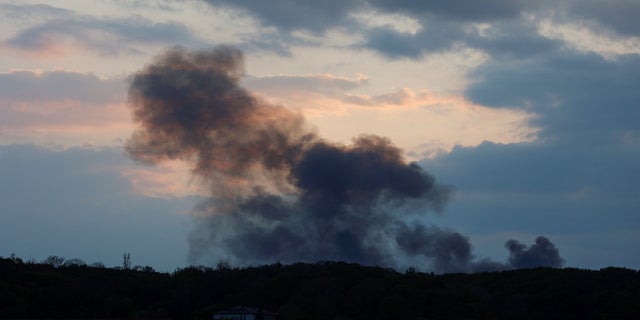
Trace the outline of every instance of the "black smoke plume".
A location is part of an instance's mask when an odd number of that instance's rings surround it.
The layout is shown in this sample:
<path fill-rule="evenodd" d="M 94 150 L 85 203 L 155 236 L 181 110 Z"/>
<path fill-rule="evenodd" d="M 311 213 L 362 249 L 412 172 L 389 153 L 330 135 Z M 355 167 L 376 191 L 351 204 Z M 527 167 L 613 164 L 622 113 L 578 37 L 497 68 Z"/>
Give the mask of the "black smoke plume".
<path fill-rule="evenodd" d="M 396 237 L 397 242 L 400 248 L 412 257 L 417 256 L 434 257 L 433 262 L 432 269 L 437 272 L 468 272 L 473 271 L 471 264 L 473 257 L 471 251 L 471 247 L 468 238 L 459 233 L 454 231 L 441 229 L 434 226 L 427 228 L 421 225 L 416 225 L 412 229 L 402 225 L 402 229 Z"/>
<path fill-rule="evenodd" d="M 528 248 L 527 246 L 515 240 L 510 240 L 506 242 L 505 246 L 508 250 L 510 254 L 509 259 L 509 264 L 514 268 L 520 269 L 521 268 L 548 267 L 553 267 L 558 268 L 564 266 L 564 259 L 562 259 L 557 248 L 550 240 L 542 236 L 540 236 L 535 239 L 535 243 Z"/>
<path fill-rule="evenodd" d="M 330 260 L 345 260 L 364 264 L 396 266 L 413 257 L 424 257 L 437 272 L 473 272 L 471 248 L 467 238 L 455 232 L 406 222 L 430 209 L 440 211 L 451 195 L 451 189 L 442 185 L 415 163 L 406 163 L 401 150 L 385 138 L 373 135 L 363 135 L 354 139 L 351 145 L 341 145 L 323 140 L 307 125 L 301 115 L 283 107 L 270 104 L 258 98 L 239 85 L 243 72 L 243 56 L 239 50 L 229 47 L 218 47 L 213 49 L 193 52 L 180 49 L 169 50 L 133 77 L 129 93 L 134 120 L 138 126 L 124 148 L 132 158 L 150 164 L 177 159 L 189 163 L 194 176 L 210 186 L 210 198 L 199 205 L 197 210 L 204 213 L 190 239 L 192 258 L 196 261 L 208 258 L 226 259 L 238 264 Z"/>

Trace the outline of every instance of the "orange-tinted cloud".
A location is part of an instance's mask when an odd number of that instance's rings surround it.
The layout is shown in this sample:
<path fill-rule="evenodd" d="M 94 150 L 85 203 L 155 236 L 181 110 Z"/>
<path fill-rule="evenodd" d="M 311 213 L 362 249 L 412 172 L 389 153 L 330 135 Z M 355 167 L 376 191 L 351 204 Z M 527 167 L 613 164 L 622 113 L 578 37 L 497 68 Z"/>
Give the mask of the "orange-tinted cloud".
<path fill-rule="evenodd" d="M 310 75 L 305 77 L 275 76 L 253 79 L 247 83 L 270 102 L 287 106 L 301 111 L 311 123 L 317 126 L 322 135 L 338 141 L 348 142 L 352 137 L 364 132 L 374 132 L 391 138 L 408 152 L 418 157 L 427 156 L 439 150 L 449 151 L 454 145 L 476 145 L 486 140 L 495 142 L 506 143 L 531 140 L 535 138 L 536 129 L 526 125 L 532 115 L 521 110 L 499 109 L 485 107 L 471 102 L 460 95 L 450 94 L 437 94 L 425 89 L 417 90 L 406 88 L 393 92 L 382 94 L 370 94 L 356 93 L 360 89 L 365 89 L 369 79 L 360 75 L 354 79 L 325 75 Z"/>
<path fill-rule="evenodd" d="M 0 74 L 0 144 L 21 143 L 51 143 L 64 145 L 91 144 L 114 144 L 118 138 L 125 137 L 131 130 L 130 116 L 125 106 L 125 91 L 123 79 L 101 79 L 94 75 L 59 71 L 48 72 L 36 71 L 15 71 Z"/>
<path fill-rule="evenodd" d="M 199 181 L 195 181 L 191 176 L 189 168 L 185 162 L 177 161 L 171 161 L 154 166 L 140 166 L 121 168 L 121 174 L 129 180 L 132 186 L 133 190 L 136 194 L 154 198 L 164 198 L 168 199 L 196 195 L 206 195 L 207 191 Z"/>

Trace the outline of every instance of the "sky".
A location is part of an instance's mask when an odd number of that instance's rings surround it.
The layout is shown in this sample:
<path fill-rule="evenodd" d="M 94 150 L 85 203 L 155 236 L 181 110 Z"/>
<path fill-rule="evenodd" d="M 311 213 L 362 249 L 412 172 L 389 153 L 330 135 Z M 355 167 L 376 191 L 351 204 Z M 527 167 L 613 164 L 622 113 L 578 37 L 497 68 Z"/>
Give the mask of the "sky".
<path fill-rule="evenodd" d="M 492 1 L 290 0 L 162 0 L 20 1 L 0 0 L 0 256 L 16 255 L 37 262 L 54 255 L 114 266 L 121 264 L 124 253 L 131 253 L 132 264 L 168 271 L 191 264 L 213 264 L 224 259 L 238 265 L 286 261 L 353 257 L 358 262 L 441 271 L 481 270 L 439 263 L 434 243 L 463 243 L 465 258 L 475 266 L 488 261 L 516 267 L 519 253 L 531 253 L 551 241 L 568 267 L 597 269 L 612 266 L 640 269 L 640 98 L 640 3 L 635 0 Z M 393 184 L 379 187 L 400 193 L 401 206 L 380 206 L 381 195 L 359 194 L 346 207 L 363 231 L 339 231 L 336 239 L 367 238 L 365 247 L 374 251 L 376 259 L 310 244 L 306 254 L 254 249 L 261 242 L 270 244 L 276 229 L 295 230 L 284 240 L 296 241 L 300 231 L 284 220 L 273 220 L 278 226 L 247 241 L 256 197 L 278 196 L 287 219 L 308 224 L 318 206 L 307 201 L 314 196 L 326 201 L 323 189 L 305 180 L 319 149 L 364 164 L 379 149 L 391 155 L 371 166 L 403 176 L 409 171 L 424 179 L 435 179 L 434 190 L 448 190 L 442 202 L 426 190 L 427 206 L 411 206 L 413 194 Z M 297 159 L 274 172 L 263 162 L 242 167 L 241 174 L 224 166 L 202 167 L 200 160 L 209 148 L 223 154 L 232 150 L 219 148 L 211 134 L 219 130 L 203 113 L 205 144 L 182 139 L 161 141 L 172 148 L 154 149 L 140 135 L 166 131 L 157 123 L 148 123 L 139 112 L 158 113 L 154 72 L 179 70 L 187 77 L 205 74 L 207 87 L 184 87 L 186 98 L 206 96 L 198 109 L 235 112 L 237 103 L 224 110 L 210 105 L 228 102 L 208 95 L 236 93 L 251 101 L 250 113 L 227 119 L 248 132 L 266 125 L 297 139 L 314 136 L 296 152 Z M 234 145 L 256 138 L 226 131 Z M 265 187 L 251 178 L 267 179 L 267 192 L 241 186 Z M 216 91 L 215 81 L 237 91 Z M 180 73 L 164 84 L 179 86 Z M 171 53 L 188 66 L 172 64 Z M 382 238 L 386 248 L 369 244 Z M 190 130 L 201 122 L 193 122 L 179 130 Z M 417 244 L 415 237 L 432 240 Z M 325 239 L 310 237 L 316 245 Z M 401 259 L 394 254 L 403 248 Z"/>

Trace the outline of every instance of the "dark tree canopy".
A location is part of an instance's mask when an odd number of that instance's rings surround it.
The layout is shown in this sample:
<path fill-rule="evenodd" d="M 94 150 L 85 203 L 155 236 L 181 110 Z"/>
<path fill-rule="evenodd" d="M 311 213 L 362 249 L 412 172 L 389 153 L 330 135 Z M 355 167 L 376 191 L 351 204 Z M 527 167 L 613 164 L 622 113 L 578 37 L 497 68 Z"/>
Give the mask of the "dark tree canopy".
<path fill-rule="evenodd" d="M 590 270 L 539 268 L 486 273 L 433 275 L 410 269 L 405 272 L 342 262 L 297 263 L 289 265 L 275 264 L 256 267 L 235 268 L 225 261 L 214 267 L 188 267 L 169 274 L 156 272 L 150 267 L 137 266 L 127 269 L 121 267 L 107 268 L 100 264 L 87 265 L 83 263 L 59 263 L 63 258 L 47 259 L 46 263 L 31 263 L 15 258 L 0 258 L 0 318 L 152 318 L 211 319 L 213 312 L 235 306 L 248 306 L 274 312 L 282 319 L 605 319 L 640 319 L 640 272 L 619 268 L 608 268 L 597 271 Z"/>

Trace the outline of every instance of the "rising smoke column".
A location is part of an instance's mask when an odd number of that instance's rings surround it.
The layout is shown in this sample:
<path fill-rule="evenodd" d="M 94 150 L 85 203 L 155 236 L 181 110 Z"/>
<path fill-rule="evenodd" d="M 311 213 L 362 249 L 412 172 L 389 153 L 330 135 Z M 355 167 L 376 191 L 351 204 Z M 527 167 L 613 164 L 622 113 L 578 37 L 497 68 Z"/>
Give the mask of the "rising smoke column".
<path fill-rule="evenodd" d="M 238 49 L 224 46 L 196 52 L 180 49 L 169 50 L 133 77 L 129 93 L 130 104 L 137 127 L 125 147 L 127 153 L 138 161 L 153 164 L 168 160 L 181 160 L 191 165 L 192 175 L 209 185 L 210 197 L 196 208 L 203 214 L 190 240 L 192 258 L 197 261 L 207 257 L 227 259 L 238 264 L 330 260 L 345 260 L 371 265 L 399 265 L 404 258 L 419 256 L 431 261 L 431 269 L 440 272 L 473 272 L 471 248 L 467 238 L 453 231 L 406 222 L 430 209 L 441 210 L 450 196 L 450 189 L 437 183 L 435 179 L 416 164 L 405 162 L 401 150 L 385 138 L 373 135 L 363 135 L 354 139 L 350 145 L 334 144 L 319 138 L 299 114 L 285 108 L 267 103 L 238 85 L 243 75 L 243 55 Z"/>

